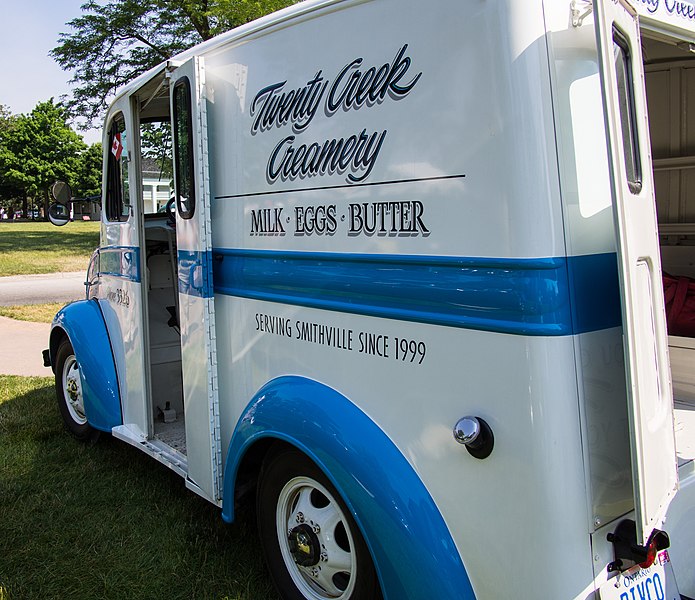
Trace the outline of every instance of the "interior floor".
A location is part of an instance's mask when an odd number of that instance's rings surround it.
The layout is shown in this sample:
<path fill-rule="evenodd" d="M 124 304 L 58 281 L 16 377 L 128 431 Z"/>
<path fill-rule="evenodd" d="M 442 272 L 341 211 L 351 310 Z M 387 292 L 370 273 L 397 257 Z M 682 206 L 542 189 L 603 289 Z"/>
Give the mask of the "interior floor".
<path fill-rule="evenodd" d="M 185 423 L 182 414 L 176 421 L 169 423 L 160 420 L 155 422 L 155 439 L 162 441 L 182 454 L 187 455 L 186 446 Z"/>

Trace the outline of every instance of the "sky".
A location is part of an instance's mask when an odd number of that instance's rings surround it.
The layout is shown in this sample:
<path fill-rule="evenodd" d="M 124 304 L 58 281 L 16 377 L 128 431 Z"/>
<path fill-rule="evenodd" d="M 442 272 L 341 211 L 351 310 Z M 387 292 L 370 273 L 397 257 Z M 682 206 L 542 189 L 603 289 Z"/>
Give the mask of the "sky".
<path fill-rule="evenodd" d="M 56 101 L 70 90 L 69 82 L 71 74 L 62 70 L 47 53 L 58 44 L 59 33 L 69 31 L 66 23 L 81 14 L 80 7 L 84 0 L 0 0 L 0 104 L 7 106 L 13 114 L 29 113 L 38 102 L 54 97 Z M 99 131 L 79 132 L 89 144 L 101 140 Z"/>

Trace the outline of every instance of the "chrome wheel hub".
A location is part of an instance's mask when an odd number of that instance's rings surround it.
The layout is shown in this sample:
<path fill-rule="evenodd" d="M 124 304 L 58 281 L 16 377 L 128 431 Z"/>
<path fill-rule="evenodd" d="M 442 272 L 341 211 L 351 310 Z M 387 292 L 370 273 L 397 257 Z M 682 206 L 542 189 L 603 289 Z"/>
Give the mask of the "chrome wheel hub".
<path fill-rule="evenodd" d="M 77 424 L 82 425 L 88 422 L 85 414 L 83 397 L 79 366 L 74 355 L 70 355 L 66 360 L 63 367 L 62 382 L 63 390 L 66 403 L 70 416 Z"/>
<path fill-rule="evenodd" d="M 285 565 L 294 583 L 306 598 L 312 600 L 349 599 L 354 591 L 357 568 L 354 543 L 348 522 L 340 506 L 330 492 L 318 482 L 308 477 L 295 477 L 286 484 L 279 495 L 276 514 L 276 521 L 279 545 Z"/>

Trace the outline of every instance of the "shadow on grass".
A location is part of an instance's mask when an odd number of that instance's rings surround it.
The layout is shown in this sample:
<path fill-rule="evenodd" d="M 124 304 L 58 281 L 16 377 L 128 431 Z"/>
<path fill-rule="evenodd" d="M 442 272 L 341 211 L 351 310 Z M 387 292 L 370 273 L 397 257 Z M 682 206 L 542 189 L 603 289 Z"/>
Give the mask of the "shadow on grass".
<path fill-rule="evenodd" d="M 70 224 L 60 229 L 48 223 L 6 223 L 2 225 L 0 239 L 0 253 L 21 249 L 26 252 L 51 252 L 89 255 L 99 243 L 99 229 L 89 224 Z"/>
<path fill-rule="evenodd" d="M 93 446 L 76 442 L 63 428 L 55 402 L 55 393 L 51 379 L 0 376 L 0 598 L 7 600 L 42 598 L 100 599 L 137 598 L 259 600 L 276 598 L 263 564 L 257 539 L 248 514 L 240 514 L 234 526 L 223 523 L 219 510 L 186 489 L 180 477 L 136 449 L 105 434 Z"/>

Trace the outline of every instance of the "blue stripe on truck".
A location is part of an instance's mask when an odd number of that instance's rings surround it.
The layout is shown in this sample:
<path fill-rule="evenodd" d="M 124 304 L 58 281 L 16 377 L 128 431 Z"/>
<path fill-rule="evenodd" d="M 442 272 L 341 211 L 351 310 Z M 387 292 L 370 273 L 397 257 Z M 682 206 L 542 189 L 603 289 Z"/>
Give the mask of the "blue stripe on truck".
<path fill-rule="evenodd" d="M 616 255 L 612 253 L 570 257 L 523 259 L 477 258 L 435 256 L 369 255 L 337 253 L 312 253 L 218 248 L 213 250 L 213 277 L 215 293 L 248 298 L 386 318 L 521 335 L 556 336 L 577 334 L 619 326 L 621 322 L 620 302 Z"/>
<path fill-rule="evenodd" d="M 178 250 L 177 254 L 178 266 L 178 289 L 180 293 L 195 297 L 208 298 L 212 296 L 211 277 L 210 265 L 211 261 L 209 252 L 204 252 L 188 250 Z"/>
<path fill-rule="evenodd" d="M 141 281 L 140 265 L 140 248 L 133 246 L 106 246 L 99 249 L 99 274 L 112 276 L 121 278 L 138 283 Z"/>

